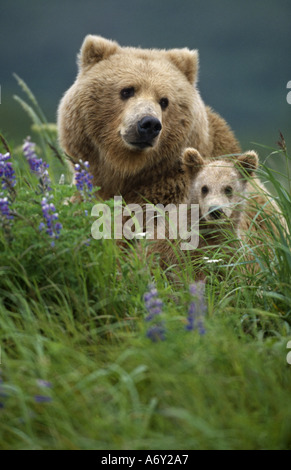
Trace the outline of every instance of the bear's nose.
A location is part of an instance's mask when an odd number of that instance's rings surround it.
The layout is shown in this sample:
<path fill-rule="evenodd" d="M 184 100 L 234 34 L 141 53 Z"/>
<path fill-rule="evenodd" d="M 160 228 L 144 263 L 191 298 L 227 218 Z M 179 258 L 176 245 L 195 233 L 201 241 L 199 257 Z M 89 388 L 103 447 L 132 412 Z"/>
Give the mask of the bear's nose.
<path fill-rule="evenodd" d="M 211 218 L 216 219 L 222 218 L 222 217 L 224 214 L 223 210 L 218 206 L 210 206 L 209 209 L 209 214 Z"/>
<path fill-rule="evenodd" d="M 143 142 L 151 142 L 154 138 L 158 136 L 162 128 L 162 125 L 160 121 L 156 118 L 152 116 L 145 116 L 139 121 L 137 126 L 138 128 L 138 133 L 140 137 Z"/>

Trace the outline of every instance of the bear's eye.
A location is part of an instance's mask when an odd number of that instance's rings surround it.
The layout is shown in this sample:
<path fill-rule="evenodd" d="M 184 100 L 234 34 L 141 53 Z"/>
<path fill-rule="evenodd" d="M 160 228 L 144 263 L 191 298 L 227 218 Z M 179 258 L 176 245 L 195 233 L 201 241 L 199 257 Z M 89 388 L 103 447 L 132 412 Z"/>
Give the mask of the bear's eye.
<path fill-rule="evenodd" d="M 161 99 L 159 103 L 162 109 L 163 110 L 164 110 L 168 107 L 169 103 L 169 102 L 168 98 L 164 98 L 166 97 L 162 98 Z"/>
<path fill-rule="evenodd" d="M 230 186 L 226 186 L 228 187 L 225 187 L 224 191 L 227 196 L 232 196 L 233 192 L 233 188 Z"/>
<path fill-rule="evenodd" d="M 134 96 L 135 92 L 135 91 L 134 87 L 127 87 L 129 88 L 125 88 L 121 90 L 120 94 L 122 99 L 127 100 L 125 99 L 129 99 L 129 98 Z"/>
<path fill-rule="evenodd" d="M 202 194 L 204 195 L 208 194 L 209 190 L 208 185 L 207 187 L 206 185 L 202 187 L 201 190 Z"/>

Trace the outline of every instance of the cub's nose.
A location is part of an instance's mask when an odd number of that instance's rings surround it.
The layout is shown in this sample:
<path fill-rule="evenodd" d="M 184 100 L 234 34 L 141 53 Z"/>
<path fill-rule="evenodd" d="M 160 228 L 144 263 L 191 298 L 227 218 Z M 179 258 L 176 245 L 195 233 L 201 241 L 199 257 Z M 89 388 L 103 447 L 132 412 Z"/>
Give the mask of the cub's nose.
<path fill-rule="evenodd" d="M 224 213 L 222 209 L 218 206 L 210 206 L 209 209 L 209 216 L 214 219 L 219 219 L 223 217 Z"/>
<path fill-rule="evenodd" d="M 139 121 L 137 126 L 138 130 L 138 133 L 142 142 L 151 142 L 154 138 L 158 136 L 162 128 L 162 125 L 160 121 L 156 118 L 152 116 L 145 116 Z"/>

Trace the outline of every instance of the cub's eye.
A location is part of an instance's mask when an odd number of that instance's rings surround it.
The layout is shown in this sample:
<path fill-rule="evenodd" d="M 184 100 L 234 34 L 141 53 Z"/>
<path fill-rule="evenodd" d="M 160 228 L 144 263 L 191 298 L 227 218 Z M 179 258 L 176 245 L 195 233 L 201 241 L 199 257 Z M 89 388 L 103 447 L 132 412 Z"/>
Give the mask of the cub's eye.
<path fill-rule="evenodd" d="M 224 191 L 227 196 L 232 196 L 233 192 L 233 188 L 230 186 L 226 186 L 228 187 L 225 187 Z"/>
<path fill-rule="evenodd" d="M 202 187 L 201 190 L 202 194 L 204 195 L 208 194 L 209 190 L 208 185 L 207 187 L 206 185 Z"/>
<path fill-rule="evenodd" d="M 135 91 L 134 87 L 129 87 L 121 90 L 120 94 L 121 98 L 125 100 L 131 98 L 129 97 L 133 97 L 135 93 Z"/>
<path fill-rule="evenodd" d="M 168 98 L 164 98 L 166 97 L 162 98 L 161 99 L 159 103 L 162 109 L 163 110 L 164 110 L 168 107 L 169 103 L 169 102 Z"/>

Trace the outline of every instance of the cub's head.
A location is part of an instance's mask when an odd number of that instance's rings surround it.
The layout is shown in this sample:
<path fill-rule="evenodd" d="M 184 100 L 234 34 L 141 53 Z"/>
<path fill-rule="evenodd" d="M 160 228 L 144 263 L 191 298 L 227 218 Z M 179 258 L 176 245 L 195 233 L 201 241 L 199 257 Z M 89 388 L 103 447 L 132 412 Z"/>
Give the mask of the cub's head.
<path fill-rule="evenodd" d="M 249 178 L 253 176 L 258 166 L 258 155 L 253 150 L 240 155 L 234 160 L 221 160 L 207 161 L 203 159 L 199 152 L 195 149 L 188 148 L 183 153 L 182 160 L 185 171 L 189 173 L 193 179 L 190 196 L 190 202 L 194 204 L 199 204 L 200 216 L 202 220 L 209 222 L 218 222 L 231 221 L 234 225 L 238 224 L 245 199 L 247 195 L 247 182 Z"/>
<path fill-rule="evenodd" d="M 85 39 L 79 55 L 79 73 L 73 86 L 67 91 L 59 107 L 59 131 L 61 144 L 68 154 L 80 158 L 85 148 L 92 150 L 86 158 L 90 160 L 90 155 L 98 155 L 115 169 L 134 174 L 146 166 L 180 154 L 184 143 L 191 134 L 194 121 L 199 129 L 207 129 L 206 113 L 196 86 L 198 67 L 198 52 L 186 49 L 155 50 L 121 47 L 115 42 L 96 36 L 89 35 Z"/>

